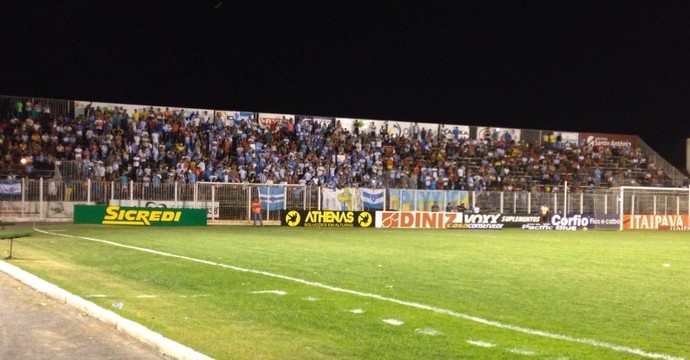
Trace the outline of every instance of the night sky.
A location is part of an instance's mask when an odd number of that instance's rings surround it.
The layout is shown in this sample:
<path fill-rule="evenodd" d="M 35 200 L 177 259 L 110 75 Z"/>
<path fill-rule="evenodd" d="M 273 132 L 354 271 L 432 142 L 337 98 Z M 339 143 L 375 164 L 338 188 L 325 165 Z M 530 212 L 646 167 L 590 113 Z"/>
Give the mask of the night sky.
<path fill-rule="evenodd" d="M 95 1 L 91 3 L 19 1 L 3 5 L 1 94 L 188 107 L 508 127 L 637 134 L 679 168 L 685 167 L 685 139 L 690 136 L 690 5 L 686 2 L 548 1 L 474 2 L 328 1 L 284 1 L 174 0 L 170 1 Z"/>

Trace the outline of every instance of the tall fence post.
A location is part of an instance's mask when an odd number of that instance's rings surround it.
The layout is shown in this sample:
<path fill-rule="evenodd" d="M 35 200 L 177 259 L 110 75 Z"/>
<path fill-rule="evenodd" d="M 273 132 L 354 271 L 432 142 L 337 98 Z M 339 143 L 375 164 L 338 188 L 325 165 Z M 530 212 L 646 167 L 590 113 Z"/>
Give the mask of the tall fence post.
<path fill-rule="evenodd" d="M 39 205 L 38 209 L 39 213 L 39 219 L 41 219 L 45 216 L 43 211 L 44 205 L 43 200 L 44 202 L 44 194 L 43 190 L 44 184 L 44 180 L 41 176 L 39 179 Z"/>

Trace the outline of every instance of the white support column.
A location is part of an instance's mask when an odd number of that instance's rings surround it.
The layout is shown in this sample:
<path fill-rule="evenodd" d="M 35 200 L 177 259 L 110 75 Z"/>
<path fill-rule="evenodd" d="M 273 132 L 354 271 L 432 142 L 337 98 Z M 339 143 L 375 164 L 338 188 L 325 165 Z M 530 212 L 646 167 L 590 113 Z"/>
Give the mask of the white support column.
<path fill-rule="evenodd" d="M 178 182 L 174 182 L 174 207 L 177 208 L 178 206 L 178 198 L 179 188 L 179 184 Z"/>
<path fill-rule="evenodd" d="M 26 187 L 27 185 L 26 178 L 22 178 L 21 195 L 21 216 L 23 219 L 25 215 L 25 211 L 26 195 Z"/>
<path fill-rule="evenodd" d="M 581 192 L 580 195 L 580 214 L 583 214 L 584 212 L 584 193 Z"/>
<path fill-rule="evenodd" d="M 504 193 L 502 190 L 500 193 L 500 206 L 499 213 L 503 214 L 504 212 Z"/>
<path fill-rule="evenodd" d="M 216 220 L 215 205 L 215 200 L 216 186 L 214 185 L 212 185 L 211 190 L 211 220 Z"/>
<path fill-rule="evenodd" d="M 130 180 L 129 189 L 129 202 L 128 206 L 134 206 L 134 181 L 132 180 Z"/>
<path fill-rule="evenodd" d="M 568 200 L 568 184 L 566 180 L 564 183 L 564 190 L 563 213 L 565 217 L 568 212 L 567 206 Z"/>
<path fill-rule="evenodd" d="M 44 205 L 44 194 L 43 189 L 44 185 L 44 181 L 42 177 L 40 177 L 39 180 L 39 208 L 38 206 L 39 216 L 38 216 L 41 220 L 44 216 L 44 211 L 43 213 Z"/>
<path fill-rule="evenodd" d="M 604 197 L 604 214 L 608 214 L 608 194 L 605 194 Z"/>
<path fill-rule="evenodd" d="M 91 179 L 87 179 L 87 203 L 91 204 L 91 192 L 92 184 Z"/>
<path fill-rule="evenodd" d="M 307 189 L 306 185 L 302 185 L 302 191 L 303 197 L 302 195 L 303 201 L 302 211 L 307 209 Z"/>

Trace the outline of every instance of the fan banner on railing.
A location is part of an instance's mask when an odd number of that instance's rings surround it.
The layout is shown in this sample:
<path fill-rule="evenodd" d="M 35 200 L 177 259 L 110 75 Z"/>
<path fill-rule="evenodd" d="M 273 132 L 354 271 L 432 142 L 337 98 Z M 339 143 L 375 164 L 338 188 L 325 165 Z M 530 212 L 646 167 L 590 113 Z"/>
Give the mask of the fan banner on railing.
<path fill-rule="evenodd" d="M 0 183 L 0 195 L 9 195 L 11 196 L 16 195 L 21 195 L 21 183 Z"/>
<path fill-rule="evenodd" d="M 342 189 L 338 189 L 322 188 L 322 209 L 325 210 L 352 211 L 359 211 L 363 210 L 362 195 L 362 188 L 351 188 L 347 187 Z"/>
<path fill-rule="evenodd" d="M 430 211 L 435 203 L 438 205 L 440 210 L 444 210 L 446 206 L 450 205 L 451 207 L 456 208 L 462 203 L 468 209 L 470 204 L 468 191 L 452 190 L 443 191 L 435 190 L 414 190 L 397 189 L 389 191 L 390 201 L 390 210 L 413 211 Z"/>
<path fill-rule="evenodd" d="M 363 188 L 362 191 L 362 202 L 365 209 L 377 209 L 382 210 L 383 208 L 385 196 L 385 189 L 373 189 Z"/>
<path fill-rule="evenodd" d="M 414 194 L 414 190 L 391 190 L 390 193 L 390 209 L 396 210 L 411 211 L 415 209 L 415 205 L 414 201 L 415 197 Z"/>
<path fill-rule="evenodd" d="M 285 187 L 258 187 L 259 194 L 259 198 L 263 210 L 280 210 L 285 208 Z"/>

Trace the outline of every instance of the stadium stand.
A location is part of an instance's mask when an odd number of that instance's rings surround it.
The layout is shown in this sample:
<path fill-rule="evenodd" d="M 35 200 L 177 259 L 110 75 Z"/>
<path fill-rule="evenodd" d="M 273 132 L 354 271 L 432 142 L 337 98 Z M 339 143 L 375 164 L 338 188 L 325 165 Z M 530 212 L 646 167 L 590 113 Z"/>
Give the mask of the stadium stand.
<path fill-rule="evenodd" d="M 75 116 L 73 102 L 62 100 L 17 98 L 4 96 L 2 100 L 0 178 L 53 178 L 56 174 L 66 181 L 84 180 L 156 183 L 193 183 L 199 181 L 300 184 L 335 187 L 351 186 L 381 188 L 559 192 L 566 180 L 576 192 L 586 188 L 603 188 L 622 185 L 680 186 L 639 147 L 592 146 L 581 142 L 567 142 L 559 138 L 539 142 L 496 139 L 451 139 L 435 136 L 432 130 L 408 136 L 392 137 L 384 130 L 347 129 L 334 119 L 330 124 L 307 121 L 290 122 L 279 128 L 262 128 L 249 121 L 228 125 L 212 114 L 165 108 L 144 107 L 130 113 L 124 108 L 103 108 L 87 105 L 83 113 Z"/>

